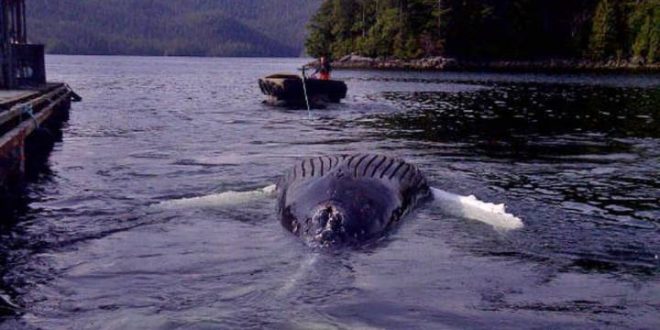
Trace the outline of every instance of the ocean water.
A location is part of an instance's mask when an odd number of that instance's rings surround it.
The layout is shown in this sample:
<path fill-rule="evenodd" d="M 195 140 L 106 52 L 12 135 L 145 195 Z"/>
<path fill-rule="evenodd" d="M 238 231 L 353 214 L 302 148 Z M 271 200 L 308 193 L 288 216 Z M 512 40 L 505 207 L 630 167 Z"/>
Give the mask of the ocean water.
<path fill-rule="evenodd" d="M 555 75 L 373 71 L 335 71 L 334 76 L 347 82 L 349 95 L 342 103 L 311 112 L 263 105 L 256 79 L 275 72 L 295 71 L 306 59 L 172 58 L 70 56 L 47 56 L 49 80 L 68 82 L 85 100 L 75 104 L 47 161 L 36 167 L 14 211 L 0 214 L 0 329 L 227 329 L 250 328 L 305 329 L 382 329 L 603 328 L 660 329 L 660 75 Z M 279 225 L 273 199 L 263 198 L 232 206 L 172 208 L 154 207 L 165 201 L 231 191 L 254 191 L 274 183 L 287 168 L 306 156 L 374 151 L 398 156 L 418 165 L 434 187 L 500 204 L 524 221 L 524 228 L 502 232 L 482 223 L 448 215 L 432 204 L 419 208 L 381 241 L 359 249 L 313 250 Z"/>

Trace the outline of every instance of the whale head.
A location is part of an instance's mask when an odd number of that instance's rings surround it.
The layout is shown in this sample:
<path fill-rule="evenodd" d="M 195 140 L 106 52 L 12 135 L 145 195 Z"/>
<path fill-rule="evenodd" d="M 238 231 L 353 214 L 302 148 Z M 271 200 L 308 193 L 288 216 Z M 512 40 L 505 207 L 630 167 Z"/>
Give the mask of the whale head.
<path fill-rule="evenodd" d="M 398 217 L 401 201 L 393 193 L 379 182 L 366 182 L 362 180 L 337 180 L 336 178 L 327 182 L 317 182 L 313 185 L 303 189 L 290 205 L 284 205 L 281 220 L 283 225 L 293 233 L 305 239 L 309 245 L 318 246 L 354 245 L 378 237 Z"/>
<path fill-rule="evenodd" d="M 397 158 L 375 154 L 357 154 L 338 156 L 323 156 L 306 159 L 295 165 L 281 177 L 277 184 L 279 218 L 283 226 L 312 246 L 329 246 L 346 245 L 355 246 L 380 238 L 413 208 L 430 197 L 430 190 L 423 175 L 415 166 Z"/>

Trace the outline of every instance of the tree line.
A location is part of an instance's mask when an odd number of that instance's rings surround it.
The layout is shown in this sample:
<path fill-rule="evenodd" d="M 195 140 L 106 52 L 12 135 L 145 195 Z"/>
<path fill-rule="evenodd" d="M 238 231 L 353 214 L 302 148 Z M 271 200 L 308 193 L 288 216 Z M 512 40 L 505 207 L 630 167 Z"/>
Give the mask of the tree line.
<path fill-rule="evenodd" d="M 660 0 L 411 0 L 324 0 L 308 25 L 309 34 L 305 43 L 307 51 L 312 56 L 326 55 L 336 58 L 352 53 L 372 57 L 410 59 L 440 55 L 462 59 L 485 60 L 582 59 L 602 61 L 615 60 L 633 60 L 639 62 L 654 63 L 660 60 Z"/>

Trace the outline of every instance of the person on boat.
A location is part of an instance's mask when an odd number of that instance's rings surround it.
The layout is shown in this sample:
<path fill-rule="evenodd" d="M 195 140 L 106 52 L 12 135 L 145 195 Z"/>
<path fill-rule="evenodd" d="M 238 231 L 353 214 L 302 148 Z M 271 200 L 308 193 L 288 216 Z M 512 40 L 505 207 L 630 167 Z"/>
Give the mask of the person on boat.
<path fill-rule="evenodd" d="M 317 79 L 324 80 L 330 80 L 330 73 L 332 69 L 330 63 L 330 62 L 325 56 L 321 56 L 319 60 L 319 64 L 316 69 L 316 70 L 312 76 L 313 77 Z"/>

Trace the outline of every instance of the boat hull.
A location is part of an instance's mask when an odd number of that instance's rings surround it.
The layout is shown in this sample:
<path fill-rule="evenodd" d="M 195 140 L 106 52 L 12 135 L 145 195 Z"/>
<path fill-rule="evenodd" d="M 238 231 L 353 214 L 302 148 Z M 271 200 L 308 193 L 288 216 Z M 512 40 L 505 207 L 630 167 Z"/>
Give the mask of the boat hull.
<path fill-rule="evenodd" d="M 303 87 L 303 81 L 299 76 L 286 74 L 278 74 L 269 76 L 259 79 L 259 87 L 263 94 L 267 96 L 266 103 L 274 105 L 295 106 L 302 106 L 306 105 L 305 96 L 305 91 Z M 339 103 L 342 99 L 346 97 L 347 87 L 344 82 L 335 80 L 305 79 L 305 87 L 309 101 L 311 106 L 322 106 L 327 103 Z"/>

